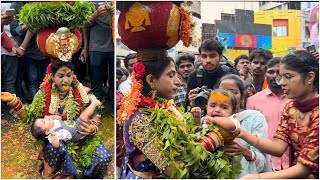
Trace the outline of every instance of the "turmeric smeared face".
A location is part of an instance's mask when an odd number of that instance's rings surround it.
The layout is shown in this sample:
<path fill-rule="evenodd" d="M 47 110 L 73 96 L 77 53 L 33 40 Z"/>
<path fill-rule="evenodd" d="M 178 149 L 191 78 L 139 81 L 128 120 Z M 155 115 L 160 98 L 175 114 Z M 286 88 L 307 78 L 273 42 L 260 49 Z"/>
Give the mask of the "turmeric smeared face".
<path fill-rule="evenodd" d="M 219 92 L 215 92 L 210 95 L 207 106 L 207 114 L 212 117 L 228 117 L 232 115 L 233 113 L 233 109 L 231 99 L 229 96 L 222 94 Z"/>
<path fill-rule="evenodd" d="M 63 66 L 63 67 L 60 68 L 53 77 L 55 83 L 58 88 L 59 92 L 61 93 L 68 92 L 69 89 L 71 85 L 72 81 L 72 79 L 73 71 L 68 67 Z"/>

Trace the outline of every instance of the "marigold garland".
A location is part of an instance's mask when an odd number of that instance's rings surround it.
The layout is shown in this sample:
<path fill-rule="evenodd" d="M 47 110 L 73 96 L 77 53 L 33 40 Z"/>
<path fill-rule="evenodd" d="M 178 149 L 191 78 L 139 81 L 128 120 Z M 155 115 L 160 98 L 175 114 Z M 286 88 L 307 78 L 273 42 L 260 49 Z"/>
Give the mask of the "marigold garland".
<path fill-rule="evenodd" d="M 180 7 L 179 6 L 179 10 L 181 15 L 181 39 L 185 47 L 189 47 L 191 43 L 191 34 L 192 30 L 191 23 L 191 19 L 188 13 L 184 8 Z"/>
<path fill-rule="evenodd" d="M 143 96 L 140 98 L 141 100 L 137 106 L 139 109 L 140 107 L 144 108 L 146 107 L 151 108 L 155 107 L 157 105 L 159 107 L 163 106 L 162 105 L 160 102 L 156 101 L 149 97 Z"/>
<path fill-rule="evenodd" d="M 40 86 L 41 89 L 44 89 L 45 94 L 44 99 L 45 104 L 44 109 L 44 115 L 50 115 L 49 110 L 49 109 L 51 102 L 52 87 L 52 83 L 51 79 L 50 74 L 46 74 L 44 80 Z M 79 82 L 77 79 L 76 75 L 73 75 L 72 78 L 73 80 L 71 84 L 73 86 L 72 89 L 72 93 L 74 98 L 76 102 L 78 107 L 77 109 L 77 113 L 72 115 L 70 115 L 67 117 L 73 118 L 79 115 L 82 109 L 82 99 L 78 88 L 77 87 L 77 86 Z"/>
<path fill-rule="evenodd" d="M 47 73 L 40 87 L 44 91 L 40 91 L 36 96 L 32 104 L 26 106 L 26 116 L 28 124 L 33 122 L 37 118 L 42 117 L 45 115 L 53 115 L 49 113 L 49 109 L 51 102 L 51 94 L 57 91 L 57 89 L 52 81 L 49 73 Z M 80 147 L 79 142 L 70 142 L 66 143 L 67 148 L 67 152 L 71 155 L 74 160 L 73 162 L 76 167 L 78 172 L 81 172 L 81 167 L 87 167 L 91 165 L 91 159 L 93 152 L 97 146 L 101 145 L 102 136 L 100 132 L 95 135 L 90 135 L 84 139 L 84 145 Z M 80 113 L 82 109 L 83 101 L 80 93 L 81 89 L 78 89 L 79 82 L 77 79 L 76 75 L 72 75 L 72 80 L 73 80 L 71 84 L 72 88 L 72 93 L 69 92 L 68 101 L 67 112 L 71 112 L 67 114 L 68 119 L 75 119 Z M 78 159 L 74 155 L 78 156 L 78 153 L 72 153 L 78 151 L 79 148 L 82 148 Z M 75 112 L 72 107 L 75 107 L 75 103 L 77 108 Z M 43 143 L 43 140 L 38 140 L 37 143 Z"/>
<path fill-rule="evenodd" d="M 123 125 L 124 121 L 128 119 L 137 109 L 137 105 L 139 104 L 141 100 L 140 95 L 141 97 L 142 84 L 142 80 L 137 81 L 135 77 L 135 72 L 133 71 L 131 76 L 132 86 L 128 95 L 121 99 L 121 106 L 117 114 L 117 122 L 119 125 Z"/>

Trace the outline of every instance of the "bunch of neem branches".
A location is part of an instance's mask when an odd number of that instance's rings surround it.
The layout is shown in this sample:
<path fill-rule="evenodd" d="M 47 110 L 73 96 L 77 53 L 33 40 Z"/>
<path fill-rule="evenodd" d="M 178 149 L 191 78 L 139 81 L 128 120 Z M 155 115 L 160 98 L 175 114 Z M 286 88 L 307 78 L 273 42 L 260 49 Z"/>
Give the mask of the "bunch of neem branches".
<path fill-rule="evenodd" d="M 20 21 L 25 24 L 28 28 L 32 29 L 37 30 L 47 27 L 56 27 L 54 26 L 73 28 L 79 28 L 83 27 L 86 22 L 88 21 L 90 16 L 96 9 L 93 3 L 89 2 L 83 2 L 77 1 L 75 2 L 40 2 L 26 3 L 20 11 L 18 15 Z"/>

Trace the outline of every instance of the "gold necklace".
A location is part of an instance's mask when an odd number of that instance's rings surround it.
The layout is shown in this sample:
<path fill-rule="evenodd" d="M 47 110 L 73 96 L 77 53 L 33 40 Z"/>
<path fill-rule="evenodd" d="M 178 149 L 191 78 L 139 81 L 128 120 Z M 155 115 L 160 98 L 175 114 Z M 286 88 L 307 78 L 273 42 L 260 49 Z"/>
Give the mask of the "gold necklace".
<path fill-rule="evenodd" d="M 303 120 L 308 113 L 309 112 L 305 113 L 301 113 L 301 111 L 298 111 L 298 118 L 301 120 Z M 302 115 L 303 114 L 305 115 Z"/>
<path fill-rule="evenodd" d="M 59 101 L 58 112 L 61 116 L 65 110 L 65 108 L 66 100 L 69 98 L 63 97 L 65 98 L 61 100 L 60 98 Z"/>
<path fill-rule="evenodd" d="M 298 110 L 297 115 L 296 126 L 299 126 L 297 125 L 301 126 L 305 124 L 304 119 L 305 121 L 305 117 L 311 112 L 302 113 L 299 111 Z M 299 120 L 300 123 L 298 123 Z"/>

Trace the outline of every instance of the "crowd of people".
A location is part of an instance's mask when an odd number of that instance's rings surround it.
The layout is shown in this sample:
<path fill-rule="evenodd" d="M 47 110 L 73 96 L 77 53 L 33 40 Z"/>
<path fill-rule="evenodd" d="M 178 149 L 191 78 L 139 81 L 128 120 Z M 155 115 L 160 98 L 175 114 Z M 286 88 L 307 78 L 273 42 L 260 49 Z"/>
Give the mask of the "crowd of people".
<path fill-rule="evenodd" d="M 38 157 L 41 163 L 39 171 L 43 178 L 104 178 L 107 173 L 113 157 L 105 146 L 98 128 L 101 122 L 101 102 L 108 102 L 112 107 L 114 100 L 113 83 L 114 65 L 113 22 L 114 5 L 103 1 L 99 2 L 84 2 L 80 4 L 76 2 L 11 2 L 1 3 L 1 102 L 1 109 L 3 113 L 10 111 L 13 116 L 30 127 L 32 135 L 43 145 Z M 22 15 L 21 11 L 25 8 L 33 8 L 40 7 L 37 3 L 55 9 L 50 12 L 57 14 L 55 6 L 64 6 L 68 11 L 73 9 L 65 6 L 83 7 L 83 12 L 85 7 L 90 10 L 85 12 L 89 18 L 77 23 L 83 25 L 80 34 L 78 30 L 72 30 L 57 23 L 55 27 L 50 26 L 37 29 L 28 26 L 26 22 L 21 21 Z M 47 32 L 54 28 L 58 28 L 47 38 L 42 33 Z M 102 86 L 108 86 L 108 94 L 104 95 Z M 52 41 L 51 37 L 55 37 L 54 46 L 47 48 Z M 85 82 L 85 75 L 90 77 L 89 82 Z M 45 47 L 41 43 L 44 37 Z M 54 51 L 48 57 L 48 51 Z M 86 67 L 91 72 L 87 75 Z"/>
<path fill-rule="evenodd" d="M 200 59 L 196 60 L 193 53 L 180 53 L 174 61 L 165 57 L 161 59 L 137 60 L 136 54 L 130 54 L 124 58 L 124 62 L 126 70 L 119 66 L 117 68 L 117 105 L 119 115 L 124 112 L 121 108 L 129 108 L 126 102 L 133 99 L 132 91 L 140 91 L 143 98 L 148 97 L 163 104 L 163 99 L 174 99 L 174 103 L 177 108 L 184 107 L 182 114 L 188 111 L 188 107 L 199 108 L 202 117 L 200 123 L 194 122 L 198 127 L 207 128 L 211 123 L 220 125 L 217 121 L 222 117 L 226 120 L 236 118 L 240 123 L 239 129 L 240 133 L 238 137 L 222 146 L 224 153 L 230 157 L 240 156 L 241 172 L 234 177 L 241 178 L 318 178 L 319 142 L 319 110 L 318 81 L 319 74 L 318 53 L 299 50 L 282 58 L 273 56 L 271 51 L 259 48 L 252 50 L 249 55 L 240 55 L 233 62 L 229 60 L 222 63 L 222 53 L 223 47 L 216 39 L 204 40 L 199 48 Z M 166 148 L 159 142 L 151 137 L 163 138 L 163 134 L 158 132 L 157 122 L 150 115 L 155 109 L 140 102 L 136 106 L 138 110 L 129 114 L 129 118 L 122 125 L 116 126 L 121 130 L 117 136 L 117 162 L 119 177 L 124 178 L 135 177 L 150 178 L 165 174 L 172 177 L 180 177 L 176 172 L 172 171 L 172 157 L 161 152 Z M 142 89 L 137 89 L 136 80 L 140 68 L 134 68 L 138 64 L 144 66 L 146 70 L 143 74 Z M 160 156 L 162 160 L 166 160 L 166 164 L 162 164 L 154 155 Z M 192 169 L 186 177 L 203 177 L 194 175 Z M 194 61 L 200 61 L 202 65 L 196 69 Z M 214 89 L 227 90 L 227 92 L 218 92 Z M 195 167 L 189 164 L 189 170 Z M 195 118 L 197 113 L 192 109 Z M 149 111 L 143 109 L 146 105 Z M 157 148 L 151 149 L 158 144 Z M 173 127 L 172 132 L 176 131 Z"/>
<path fill-rule="evenodd" d="M 106 97 L 112 106 L 115 102 L 117 112 L 116 141 L 116 178 L 207 178 L 211 179 L 250 178 L 256 179 L 319 178 L 319 53 L 305 50 L 298 50 L 283 57 L 274 57 L 271 51 L 260 48 L 252 49 L 248 55 L 239 55 L 235 60 L 229 60 L 223 54 L 224 48 L 217 39 L 204 39 L 198 49 L 199 59 L 190 53 L 181 53 L 174 59 L 168 56 L 165 49 L 149 51 L 128 54 L 123 60 L 124 68 L 120 59 L 116 59 L 116 70 L 114 71 L 113 7 L 103 2 L 93 2 L 96 8 L 81 30 L 83 42 L 79 50 L 72 53 L 72 59 L 49 58 L 40 51 L 36 30 L 29 28 L 15 17 L 27 2 L 1 3 L 1 92 L 2 110 L 10 110 L 11 114 L 29 124 L 33 136 L 40 141 L 44 141 L 43 148 L 39 154 L 42 170 L 45 178 L 104 178 L 111 160 L 111 155 L 102 142 L 98 132 L 101 121 L 101 115 L 94 112 Z M 69 152 L 74 147 L 71 142 L 79 143 L 80 158 Z M 90 88 L 84 86 L 85 75 L 90 75 Z M 66 33 L 72 33 L 65 27 L 59 31 L 65 39 Z M 108 95 L 103 94 L 103 85 L 108 85 Z M 62 50 L 65 44 L 55 48 Z M 86 74 L 87 63 L 90 73 Z M 67 47 L 66 52 L 71 53 Z"/>

